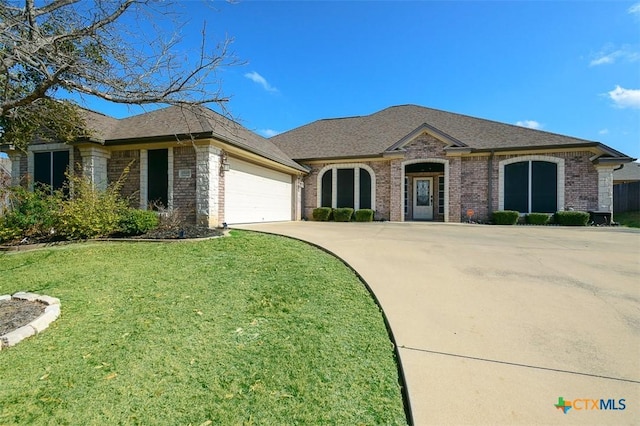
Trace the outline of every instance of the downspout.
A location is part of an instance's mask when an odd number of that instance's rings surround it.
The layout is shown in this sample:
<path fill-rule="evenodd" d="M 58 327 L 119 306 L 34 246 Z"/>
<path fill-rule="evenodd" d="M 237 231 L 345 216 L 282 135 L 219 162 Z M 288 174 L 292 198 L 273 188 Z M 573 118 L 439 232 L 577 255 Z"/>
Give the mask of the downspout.
<path fill-rule="evenodd" d="M 488 216 L 487 220 L 490 220 L 493 212 L 492 197 L 493 189 L 492 191 L 493 169 L 493 163 L 495 151 L 491 149 L 488 164 L 488 192 L 487 190 L 488 198 Z"/>

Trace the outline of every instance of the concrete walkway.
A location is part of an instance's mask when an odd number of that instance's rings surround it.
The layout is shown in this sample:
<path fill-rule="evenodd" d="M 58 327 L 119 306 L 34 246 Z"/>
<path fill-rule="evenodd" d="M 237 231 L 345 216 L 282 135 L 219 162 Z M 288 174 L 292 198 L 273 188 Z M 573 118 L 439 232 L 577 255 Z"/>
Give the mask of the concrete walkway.
<path fill-rule="evenodd" d="M 341 257 L 362 275 L 379 300 L 395 335 L 405 376 L 415 424 L 510 424 L 640 424 L 640 231 L 620 228 L 505 227 L 457 224 L 415 223 L 336 223 L 293 222 L 247 225 L 239 228 L 286 235 L 317 244 Z M 560 397 L 575 404 L 566 414 L 554 407 Z M 609 409 L 612 399 L 619 410 L 593 408 L 602 398 Z"/>

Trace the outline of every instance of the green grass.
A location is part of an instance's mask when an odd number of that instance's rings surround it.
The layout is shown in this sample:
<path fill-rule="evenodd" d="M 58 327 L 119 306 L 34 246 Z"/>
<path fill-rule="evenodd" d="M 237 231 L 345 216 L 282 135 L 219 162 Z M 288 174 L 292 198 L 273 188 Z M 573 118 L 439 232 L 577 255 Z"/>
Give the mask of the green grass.
<path fill-rule="evenodd" d="M 614 220 L 624 226 L 636 228 L 640 228 L 640 211 L 630 211 L 632 212 L 616 213 L 614 215 Z"/>
<path fill-rule="evenodd" d="M 0 352 L 0 424 L 232 424 L 278 425 L 289 424 L 406 424 L 393 349 L 379 310 L 355 275 L 338 260 L 309 245 L 279 237 L 234 231 L 229 238 L 190 243 L 100 243 L 78 244 L 24 253 L 0 255 L 0 295 L 25 290 L 61 298 L 62 314 L 46 331 Z"/>

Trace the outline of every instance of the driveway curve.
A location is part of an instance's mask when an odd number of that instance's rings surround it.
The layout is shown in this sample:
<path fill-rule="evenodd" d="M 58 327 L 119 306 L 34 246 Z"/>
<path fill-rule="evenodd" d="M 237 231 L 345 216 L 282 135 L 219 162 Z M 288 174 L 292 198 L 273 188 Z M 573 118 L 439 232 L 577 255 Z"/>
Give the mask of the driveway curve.
<path fill-rule="evenodd" d="M 577 424 L 640 424 L 640 231 L 623 228 L 510 227 L 432 223 L 343 223 L 289 222 L 245 225 L 237 228 L 286 235 L 321 246 L 337 255 L 357 270 L 378 298 L 396 338 L 415 424 Z M 560 399 L 572 407 L 566 410 L 556 408 Z"/>

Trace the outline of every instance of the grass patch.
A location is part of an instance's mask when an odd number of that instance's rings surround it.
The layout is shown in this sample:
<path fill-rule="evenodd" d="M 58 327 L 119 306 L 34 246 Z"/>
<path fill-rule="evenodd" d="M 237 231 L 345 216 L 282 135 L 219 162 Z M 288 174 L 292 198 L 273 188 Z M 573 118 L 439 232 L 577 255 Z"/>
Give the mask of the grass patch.
<path fill-rule="evenodd" d="M 0 255 L 0 295 L 26 290 L 61 298 L 62 314 L 45 332 L 0 352 L 0 424 L 202 424 L 208 421 L 217 424 L 406 424 L 393 349 L 386 332 L 381 313 L 357 277 L 338 260 L 308 245 L 280 237 L 233 231 L 231 237 L 200 242 L 171 244 L 87 243 L 23 253 Z"/>
<path fill-rule="evenodd" d="M 618 213 L 614 213 L 614 221 L 619 223 L 624 226 L 636 228 L 640 228 L 640 211 L 629 211 L 631 212 Z"/>

